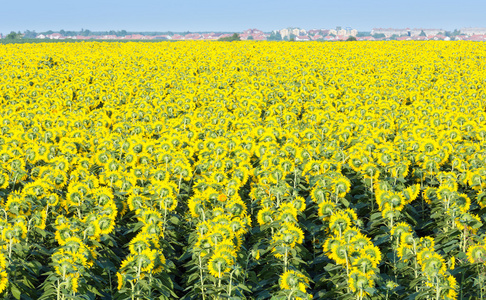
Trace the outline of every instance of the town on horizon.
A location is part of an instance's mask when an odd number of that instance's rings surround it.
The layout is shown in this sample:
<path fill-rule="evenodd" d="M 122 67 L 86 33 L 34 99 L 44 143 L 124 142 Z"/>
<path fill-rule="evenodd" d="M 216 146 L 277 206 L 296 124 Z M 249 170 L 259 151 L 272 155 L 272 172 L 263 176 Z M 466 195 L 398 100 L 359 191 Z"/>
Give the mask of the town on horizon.
<path fill-rule="evenodd" d="M 217 40 L 231 37 L 234 33 L 238 34 L 241 40 L 253 40 L 260 41 L 264 40 L 273 41 L 287 40 L 300 41 L 333 41 L 346 40 L 351 37 L 361 40 L 373 41 L 378 40 L 461 40 L 486 41 L 486 27 L 478 28 L 461 28 L 460 30 L 448 31 L 441 29 L 413 28 L 374 28 L 368 32 L 361 32 L 356 29 L 348 27 L 337 27 L 334 29 L 313 29 L 307 30 L 294 27 L 290 27 L 266 33 L 257 29 L 248 29 L 242 32 L 221 33 L 215 32 L 196 32 L 174 33 L 169 31 L 164 33 L 158 32 L 127 32 L 127 30 L 99 32 L 81 29 L 81 31 L 50 31 L 38 33 L 28 30 L 16 33 L 12 32 L 7 35 L 0 34 L 0 39 L 19 39 L 24 38 L 28 39 L 73 40 L 185 40 Z"/>

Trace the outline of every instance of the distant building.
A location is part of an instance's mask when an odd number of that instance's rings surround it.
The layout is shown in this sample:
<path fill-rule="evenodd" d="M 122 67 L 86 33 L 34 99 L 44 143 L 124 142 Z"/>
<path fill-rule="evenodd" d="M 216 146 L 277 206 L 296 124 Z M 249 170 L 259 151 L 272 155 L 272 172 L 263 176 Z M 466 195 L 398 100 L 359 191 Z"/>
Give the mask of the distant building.
<path fill-rule="evenodd" d="M 419 36 L 422 32 L 423 31 L 424 32 L 426 36 L 435 36 L 442 32 L 446 32 L 444 30 L 440 29 L 430 29 L 416 28 L 412 29 L 408 28 L 401 29 L 389 28 L 373 28 L 372 32 L 371 30 L 371 35 L 380 34 L 384 34 L 386 38 L 388 38 L 394 35 L 399 36 Z"/>
<path fill-rule="evenodd" d="M 486 28 L 482 27 L 484 28 L 461 28 L 460 33 L 468 36 L 479 35 L 486 35 Z"/>
<path fill-rule="evenodd" d="M 370 35 L 381 34 L 385 35 L 386 38 L 388 38 L 394 35 L 401 36 L 410 35 L 410 29 L 408 28 L 403 29 L 385 28 L 373 28 Z"/>
<path fill-rule="evenodd" d="M 309 36 L 298 36 L 294 39 L 297 41 L 310 41 L 310 40 Z"/>
<path fill-rule="evenodd" d="M 290 38 L 290 35 L 301 36 L 307 35 L 307 34 L 306 30 L 297 28 L 287 28 L 279 31 L 280 35 L 281 35 L 282 39 L 289 38 Z"/>
<path fill-rule="evenodd" d="M 442 29 L 427 29 L 419 28 L 415 28 L 410 30 L 410 36 L 419 36 L 423 31 L 427 37 L 431 36 L 435 36 L 439 34 L 439 33 L 443 33 L 446 31 Z"/>
<path fill-rule="evenodd" d="M 244 31 L 243 34 L 254 35 L 259 35 L 263 34 L 263 31 L 256 29 L 248 29 Z"/>
<path fill-rule="evenodd" d="M 337 35 L 338 33 L 336 30 L 332 29 L 330 31 L 329 29 L 328 35 Z"/>
<path fill-rule="evenodd" d="M 189 33 L 191 34 L 186 34 L 184 37 L 185 40 L 198 40 L 202 38 L 201 34 L 195 33 Z"/>
<path fill-rule="evenodd" d="M 46 36 L 46 37 L 50 39 L 61 39 L 64 37 L 59 33 L 53 33 Z"/>

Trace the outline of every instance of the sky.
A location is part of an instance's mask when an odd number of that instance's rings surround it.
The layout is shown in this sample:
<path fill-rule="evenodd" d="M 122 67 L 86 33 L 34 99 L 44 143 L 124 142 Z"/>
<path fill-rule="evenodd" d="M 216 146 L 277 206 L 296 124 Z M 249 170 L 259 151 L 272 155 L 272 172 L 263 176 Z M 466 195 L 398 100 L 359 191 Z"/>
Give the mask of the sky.
<path fill-rule="evenodd" d="M 459 29 L 463 27 L 486 27 L 486 0 L 465 0 L 461 1 L 441 0 L 403 0 L 399 1 L 389 0 L 385 1 L 379 0 L 299 0 L 295 1 L 255 0 L 238 1 L 230 0 L 140 0 L 136 1 L 116 0 L 15 0 L 0 0 L 0 33 L 6 34 L 12 31 L 34 30 L 38 32 L 49 31 L 88 29 L 92 31 L 124 30 L 131 31 L 160 31 L 187 32 L 214 31 L 241 32 L 250 28 L 256 28 L 266 32 L 289 27 L 298 27 L 304 29 L 330 29 L 338 26 L 355 28 L 359 31 L 369 31 L 373 28 L 434 28 L 448 30 Z"/>

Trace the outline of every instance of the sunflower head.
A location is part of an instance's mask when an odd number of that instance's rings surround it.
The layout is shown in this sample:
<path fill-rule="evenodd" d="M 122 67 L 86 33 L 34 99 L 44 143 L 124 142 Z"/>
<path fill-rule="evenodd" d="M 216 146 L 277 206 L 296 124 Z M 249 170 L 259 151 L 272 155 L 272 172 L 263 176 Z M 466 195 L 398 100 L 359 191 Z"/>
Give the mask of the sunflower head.
<path fill-rule="evenodd" d="M 469 247 L 467 251 L 467 257 L 470 263 L 474 264 L 477 263 L 483 263 L 483 265 L 486 261 L 486 246 L 478 244 Z"/>

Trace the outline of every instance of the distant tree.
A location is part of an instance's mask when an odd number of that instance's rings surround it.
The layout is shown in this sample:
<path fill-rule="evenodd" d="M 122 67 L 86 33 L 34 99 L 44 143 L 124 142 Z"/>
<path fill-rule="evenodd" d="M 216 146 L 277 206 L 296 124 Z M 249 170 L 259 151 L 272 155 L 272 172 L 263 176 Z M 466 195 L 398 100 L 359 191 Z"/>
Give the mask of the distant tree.
<path fill-rule="evenodd" d="M 241 40 L 238 34 L 236 33 L 233 34 L 233 35 L 229 37 L 220 38 L 217 40 L 222 41 L 231 41 L 229 42 L 236 41 L 241 41 Z"/>
<path fill-rule="evenodd" d="M 371 35 L 371 33 L 369 32 L 357 32 L 359 33 L 355 36 L 360 37 L 372 36 Z"/>
<path fill-rule="evenodd" d="M 295 38 L 298 37 L 294 34 L 290 34 L 290 39 L 291 41 L 295 41 Z"/>
<path fill-rule="evenodd" d="M 21 39 L 22 37 L 22 33 L 21 35 L 20 31 L 17 33 L 13 31 L 11 31 L 6 37 L 6 39 L 12 40 L 17 39 Z"/>
<path fill-rule="evenodd" d="M 65 30 L 61 29 L 59 33 L 64 36 L 66 35 L 66 34 Z"/>
<path fill-rule="evenodd" d="M 87 29 L 82 29 L 80 35 L 85 36 L 89 36 L 91 33 L 91 31 Z"/>
<path fill-rule="evenodd" d="M 249 35 L 247 39 L 248 40 L 254 40 L 254 37 L 251 35 Z"/>
<path fill-rule="evenodd" d="M 24 38 L 30 38 L 28 39 L 36 38 L 37 34 L 35 31 L 26 30 L 23 34 Z"/>
<path fill-rule="evenodd" d="M 281 32 L 275 31 L 270 34 L 270 36 L 266 39 L 269 41 L 281 41 L 282 39 L 282 37 L 280 33 Z"/>
<path fill-rule="evenodd" d="M 427 36 L 425 32 L 424 33 L 423 29 L 419 35 L 420 36 Z"/>
<path fill-rule="evenodd" d="M 373 34 L 372 37 L 376 39 L 384 38 L 386 37 L 385 34 L 381 33 L 377 34 Z"/>
<path fill-rule="evenodd" d="M 353 36 L 349 36 L 346 40 L 347 41 L 357 41 L 357 38 Z"/>
<path fill-rule="evenodd" d="M 396 40 L 399 36 L 396 34 L 394 34 L 388 39 L 392 40 Z"/>
<path fill-rule="evenodd" d="M 452 31 L 452 36 L 456 36 L 461 34 L 459 30 L 458 29 L 454 29 L 453 33 Z"/>

